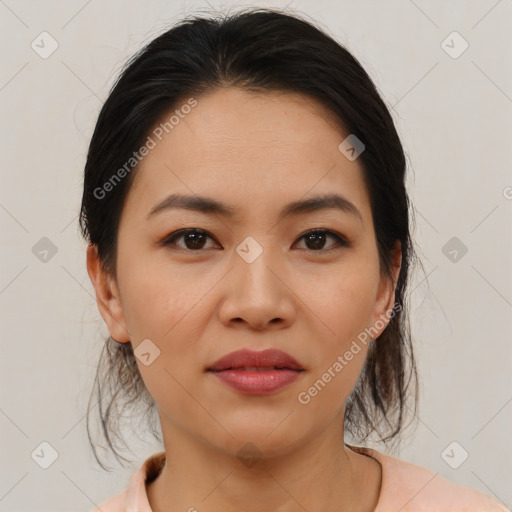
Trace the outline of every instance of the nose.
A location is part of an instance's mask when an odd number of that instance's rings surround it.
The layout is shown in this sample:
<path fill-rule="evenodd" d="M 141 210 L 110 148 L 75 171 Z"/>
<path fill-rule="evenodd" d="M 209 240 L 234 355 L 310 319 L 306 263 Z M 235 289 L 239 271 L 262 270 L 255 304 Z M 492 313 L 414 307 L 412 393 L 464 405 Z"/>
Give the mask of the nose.
<path fill-rule="evenodd" d="M 292 324 L 295 318 L 296 310 L 295 304 L 296 296 L 290 286 L 285 272 L 266 258 L 265 251 L 258 258 L 249 263 L 236 254 L 234 260 L 234 268 L 230 271 L 224 284 L 223 300 L 219 310 L 220 320 L 227 325 L 232 325 L 240 324 L 255 330 L 276 329 L 282 329 Z"/>

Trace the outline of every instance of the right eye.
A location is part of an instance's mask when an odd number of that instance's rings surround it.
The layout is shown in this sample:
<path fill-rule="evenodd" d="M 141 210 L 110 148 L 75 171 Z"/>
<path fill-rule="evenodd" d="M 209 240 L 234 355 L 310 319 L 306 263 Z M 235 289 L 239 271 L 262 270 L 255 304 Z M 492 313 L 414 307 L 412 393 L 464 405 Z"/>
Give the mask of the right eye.
<path fill-rule="evenodd" d="M 214 239 L 207 231 L 194 228 L 192 229 L 183 229 L 171 234 L 162 241 L 162 245 L 167 246 L 175 245 L 184 250 L 197 252 L 204 248 L 205 243 L 208 238 Z M 184 239 L 184 246 L 176 244 L 176 240 Z"/>

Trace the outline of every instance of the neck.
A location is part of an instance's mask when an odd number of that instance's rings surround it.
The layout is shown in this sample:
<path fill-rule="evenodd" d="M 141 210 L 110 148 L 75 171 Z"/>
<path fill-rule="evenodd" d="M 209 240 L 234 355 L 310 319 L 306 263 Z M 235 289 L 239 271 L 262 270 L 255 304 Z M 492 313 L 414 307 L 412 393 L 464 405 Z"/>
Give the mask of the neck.
<path fill-rule="evenodd" d="M 372 458 L 356 453 L 343 444 L 343 427 L 334 422 L 326 429 L 301 445 L 277 456 L 265 457 L 254 449 L 254 456 L 244 457 L 237 456 L 238 449 L 232 454 L 218 449 L 168 423 L 162 422 L 165 449 L 167 456 L 165 465 L 157 479 L 147 486 L 148 499 L 153 512 L 195 511 L 224 512 L 243 510 L 249 512 L 272 510 L 283 512 L 300 512 L 318 510 L 329 512 L 338 511 L 369 512 L 374 510 L 379 498 L 382 477 L 380 464 Z"/>

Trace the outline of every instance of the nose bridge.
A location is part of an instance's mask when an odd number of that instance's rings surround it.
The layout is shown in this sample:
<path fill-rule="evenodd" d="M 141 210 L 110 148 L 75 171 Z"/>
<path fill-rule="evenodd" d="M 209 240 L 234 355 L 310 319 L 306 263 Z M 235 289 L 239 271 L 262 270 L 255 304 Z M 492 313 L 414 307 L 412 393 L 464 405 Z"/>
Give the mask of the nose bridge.
<path fill-rule="evenodd" d="M 275 257 L 275 253 L 269 245 L 265 246 L 259 242 L 253 236 L 247 236 L 237 247 L 234 254 L 235 276 L 235 282 L 243 288 L 249 287 L 252 295 L 262 293 L 266 294 L 279 288 L 279 281 L 276 276 L 278 263 Z M 270 237 L 261 235 L 260 240 L 264 238 L 268 241 Z"/>
<path fill-rule="evenodd" d="M 282 320 L 274 327 L 289 325 L 294 316 L 293 295 L 284 283 L 282 265 L 275 256 L 275 250 L 271 248 L 266 248 L 252 237 L 248 237 L 237 246 L 233 254 L 233 262 L 232 269 L 229 274 L 230 284 L 226 289 L 220 310 L 220 318 L 226 325 L 233 321 L 238 322 L 242 320 L 254 329 L 261 329 L 269 326 L 274 319 Z M 268 241 L 270 237 L 261 237 Z"/>

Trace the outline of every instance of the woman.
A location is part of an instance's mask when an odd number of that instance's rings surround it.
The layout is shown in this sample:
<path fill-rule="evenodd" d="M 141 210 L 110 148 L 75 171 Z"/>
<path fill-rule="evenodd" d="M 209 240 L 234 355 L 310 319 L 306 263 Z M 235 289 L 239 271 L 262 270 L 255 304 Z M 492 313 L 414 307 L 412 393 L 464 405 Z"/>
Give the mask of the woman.
<path fill-rule="evenodd" d="M 104 435 L 115 454 L 116 396 L 157 411 L 165 450 L 147 459 L 123 491 L 101 504 L 96 510 L 153 512 L 186 510 L 375 511 L 505 510 L 498 502 L 478 491 L 449 482 L 431 472 L 372 449 L 345 444 L 346 435 L 362 441 L 375 432 L 383 442 L 395 441 L 405 426 L 406 410 L 417 410 L 417 376 L 405 309 L 405 290 L 414 252 L 409 226 L 404 153 L 390 115 L 368 75 L 350 53 L 314 25 L 296 16 L 255 8 L 221 19 L 189 18 L 157 38 L 130 61 L 104 105 L 91 141 L 85 171 L 80 228 L 88 241 L 87 266 L 101 314 L 110 332 L 96 380 Z"/>

